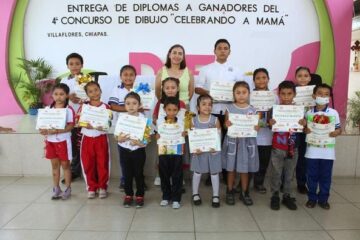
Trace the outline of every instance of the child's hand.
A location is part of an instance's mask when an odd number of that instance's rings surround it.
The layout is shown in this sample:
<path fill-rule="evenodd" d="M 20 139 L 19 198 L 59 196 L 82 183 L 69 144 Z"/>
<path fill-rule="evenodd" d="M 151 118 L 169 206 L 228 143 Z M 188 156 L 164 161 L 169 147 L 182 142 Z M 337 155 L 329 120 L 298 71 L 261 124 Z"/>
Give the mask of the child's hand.
<path fill-rule="evenodd" d="M 160 139 L 160 134 L 156 133 L 155 136 L 156 140 Z"/>
<path fill-rule="evenodd" d="M 96 130 L 101 131 L 103 131 L 104 130 L 102 126 L 98 126 L 97 128 L 96 126 Z"/>
<path fill-rule="evenodd" d="M 275 119 L 270 119 L 269 122 L 269 126 L 271 127 L 276 124 L 276 123 Z"/>
<path fill-rule="evenodd" d="M 137 140 L 133 139 L 131 141 L 130 139 L 130 144 L 133 146 L 143 146 L 142 142 L 139 141 L 141 140 L 135 139 Z"/>
<path fill-rule="evenodd" d="M 125 142 L 125 141 L 129 140 L 129 134 L 125 134 L 121 133 L 118 137 L 118 139 L 117 139 L 119 143 Z"/>
<path fill-rule="evenodd" d="M 260 129 L 260 127 L 261 126 L 258 125 L 254 126 L 255 131 L 257 131 L 257 133 Z"/>
<path fill-rule="evenodd" d="M 69 100 L 74 103 L 77 104 L 81 101 L 81 99 L 77 97 L 75 93 L 73 93 L 69 95 Z"/>
<path fill-rule="evenodd" d="M 340 135 L 339 133 L 340 132 L 336 130 L 334 131 L 329 133 L 329 136 L 332 137 L 336 137 Z"/>
<path fill-rule="evenodd" d="M 182 137 L 186 137 L 187 135 L 187 131 L 183 131 L 182 133 Z"/>
<path fill-rule="evenodd" d="M 311 132 L 310 128 L 306 127 L 304 129 L 304 133 L 306 134 L 310 134 Z"/>
<path fill-rule="evenodd" d="M 142 106 L 138 109 L 138 113 L 139 112 L 143 113 L 145 111 Z"/>
<path fill-rule="evenodd" d="M 199 155 L 203 152 L 199 149 L 196 149 L 196 150 L 195 154 Z"/>
<path fill-rule="evenodd" d="M 88 125 L 84 128 L 90 129 L 94 129 L 94 127 L 89 123 L 86 124 Z"/>
<path fill-rule="evenodd" d="M 210 148 L 210 153 L 212 154 L 216 154 L 217 152 L 214 148 Z"/>
<path fill-rule="evenodd" d="M 48 135 L 48 130 L 46 129 L 39 129 L 40 134 L 43 135 Z"/>
<path fill-rule="evenodd" d="M 305 119 L 303 118 L 304 119 L 300 119 L 298 123 L 303 126 L 306 126 L 307 123 Z"/>
<path fill-rule="evenodd" d="M 231 126 L 232 124 L 230 120 L 227 120 L 225 123 L 225 125 L 227 128 Z"/>

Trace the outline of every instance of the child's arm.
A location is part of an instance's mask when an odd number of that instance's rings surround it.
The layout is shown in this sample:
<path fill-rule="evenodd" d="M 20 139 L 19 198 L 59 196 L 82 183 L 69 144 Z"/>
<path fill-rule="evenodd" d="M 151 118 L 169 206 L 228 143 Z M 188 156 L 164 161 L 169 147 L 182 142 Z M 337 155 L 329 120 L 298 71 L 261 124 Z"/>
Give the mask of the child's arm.
<path fill-rule="evenodd" d="M 230 120 L 229 119 L 229 114 L 227 110 L 226 110 L 225 114 L 225 118 L 224 127 L 227 128 L 231 126 L 232 124 Z"/>
<path fill-rule="evenodd" d="M 161 99 L 161 81 L 162 73 L 162 69 L 160 69 L 157 74 L 156 76 L 155 83 L 155 94 L 158 100 Z"/>
<path fill-rule="evenodd" d="M 191 74 L 189 70 L 190 79 L 188 88 L 189 94 L 189 99 L 190 101 L 192 97 L 194 93 L 195 88 L 194 90 L 194 78 L 192 74 L 192 72 Z"/>
<path fill-rule="evenodd" d="M 332 137 L 336 137 L 340 135 L 342 131 L 341 128 L 337 128 L 335 131 L 331 132 L 330 132 L 329 136 Z"/>
<path fill-rule="evenodd" d="M 77 97 L 75 93 L 71 93 L 70 95 L 69 93 L 69 100 L 74 103 L 76 104 L 80 103 L 81 99 Z"/>
<path fill-rule="evenodd" d="M 125 106 L 123 105 L 119 105 L 112 103 L 110 105 L 111 110 L 118 112 L 126 112 Z"/>
<path fill-rule="evenodd" d="M 130 139 L 130 136 L 127 134 L 119 133 L 121 134 L 117 137 L 117 141 L 120 143 L 122 143 Z"/>

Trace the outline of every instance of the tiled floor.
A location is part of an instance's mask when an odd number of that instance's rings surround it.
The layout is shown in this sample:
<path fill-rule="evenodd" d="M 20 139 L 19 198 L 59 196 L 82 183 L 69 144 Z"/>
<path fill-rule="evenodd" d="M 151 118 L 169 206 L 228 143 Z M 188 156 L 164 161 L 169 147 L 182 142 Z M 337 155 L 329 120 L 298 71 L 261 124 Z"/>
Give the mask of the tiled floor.
<path fill-rule="evenodd" d="M 200 190 L 203 200 L 203 205 L 195 208 L 191 203 L 190 184 L 187 185 L 187 193 L 183 195 L 182 209 L 174 210 L 169 207 L 163 209 L 158 205 L 160 198 L 160 188 L 152 186 L 146 194 L 146 204 L 144 208 L 140 209 L 131 208 L 127 209 L 121 206 L 123 194 L 117 187 L 117 180 L 113 179 L 109 189 L 110 193 L 109 197 L 103 200 L 97 199 L 87 200 L 83 181 L 75 181 L 72 187 L 73 191 L 72 199 L 65 201 L 50 201 L 51 178 L 27 177 L 0 177 L 0 239 L 24 239 L 28 240 L 35 239 L 59 239 L 63 240 L 72 239 L 132 239 L 164 239 L 168 240 L 177 239 L 203 239 L 210 240 L 214 239 L 278 240 L 282 239 L 301 240 L 307 239 L 316 240 L 325 240 L 329 239 L 342 240 L 360 239 L 360 179 L 342 178 L 335 178 L 332 186 L 331 201 L 331 210 L 327 211 L 319 208 L 309 209 L 304 207 L 306 196 L 297 195 L 298 211 L 290 211 L 282 207 L 280 211 L 272 211 L 269 207 L 269 194 L 263 195 L 252 193 L 255 205 L 247 208 L 239 200 L 234 207 L 226 206 L 222 201 L 222 206 L 218 210 L 210 207 L 211 189 L 202 185 Z M 224 191 L 221 198 L 224 199 Z"/>

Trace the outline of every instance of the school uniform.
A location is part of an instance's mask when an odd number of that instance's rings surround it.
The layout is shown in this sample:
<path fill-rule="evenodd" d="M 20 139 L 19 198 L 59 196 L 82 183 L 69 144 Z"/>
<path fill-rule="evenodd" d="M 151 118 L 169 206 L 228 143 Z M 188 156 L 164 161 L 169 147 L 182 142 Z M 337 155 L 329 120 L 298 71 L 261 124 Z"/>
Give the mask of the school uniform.
<path fill-rule="evenodd" d="M 316 146 L 308 144 L 307 147 L 305 157 L 307 160 L 307 175 L 308 197 L 310 201 L 322 203 L 326 203 L 328 200 L 330 192 L 333 164 L 335 160 L 335 146 L 331 147 Z M 306 113 L 306 118 L 309 116 L 319 115 L 323 115 L 335 118 L 335 129 L 341 128 L 339 115 L 337 111 L 327 106 L 323 111 L 317 111 L 315 107 L 310 110 Z M 317 192 L 318 186 L 319 188 L 319 192 Z"/>
<path fill-rule="evenodd" d="M 88 191 L 95 191 L 100 188 L 106 190 L 108 186 L 110 171 L 110 163 L 109 144 L 107 134 L 106 132 L 93 129 L 82 128 L 81 133 L 83 134 L 81 142 L 81 149 L 80 153 L 81 161 L 82 165 L 83 173 L 86 183 Z M 110 109 L 109 105 L 102 103 L 97 107 L 101 108 Z M 79 110 L 81 114 L 81 107 Z"/>

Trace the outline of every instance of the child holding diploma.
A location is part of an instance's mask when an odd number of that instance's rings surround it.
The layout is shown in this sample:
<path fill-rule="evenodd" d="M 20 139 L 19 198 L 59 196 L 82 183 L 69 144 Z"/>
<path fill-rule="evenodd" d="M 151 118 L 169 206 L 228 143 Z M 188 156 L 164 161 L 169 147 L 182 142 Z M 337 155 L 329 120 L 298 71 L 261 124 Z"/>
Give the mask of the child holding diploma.
<path fill-rule="evenodd" d="M 54 101 L 49 108 L 66 108 L 66 125 L 65 129 L 40 129 L 40 134 L 45 135 L 45 141 L 46 145 L 45 150 L 45 157 L 51 160 L 53 180 L 53 193 L 52 198 L 53 200 L 62 198 L 64 200 L 68 199 L 71 195 L 71 176 L 70 161 L 72 158 L 71 131 L 73 129 L 75 120 L 75 113 L 72 107 L 68 106 L 68 98 L 70 90 L 66 84 L 60 83 L 53 87 L 52 96 Z M 64 172 L 66 190 L 63 193 L 59 185 L 60 179 L 60 165 Z"/>
<path fill-rule="evenodd" d="M 100 127 L 94 128 L 90 123 L 85 126 L 83 126 L 81 132 L 83 135 L 81 143 L 81 159 L 82 167 L 88 193 L 88 198 L 91 199 L 95 198 L 97 190 L 99 193 L 99 198 L 107 198 L 107 190 L 109 179 L 109 171 L 110 165 L 108 140 L 106 132 Z M 109 106 L 101 101 L 101 92 L 100 85 L 96 82 L 88 82 L 84 88 L 86 93 L 90 100 L 89 102 L 82 105 L 79 110 L 80 115 L 82 109 L 85 104 L 88 104 L 93 107 L 109 109 Z"/>
<path fill-rule="evenodd" d="M 256 172 L 258 171 L 259 165 L 258 151 L 255 137 L 247 137 L 243 138 L 235 137 L 231 137 L 227 135 L 225 138 L 223 146 L 223 166 L 227 171 L 227 180 L 226 203 L 229 205 L 235 205 L 235 192 L 234 187 L 235 171 L 240 173 L 241 185 L 242 190 L 240 194 L 240 200 L 242 200 L 245 205 L 252 205 L 253 202 L 249 194 L 249 173 Z M 229 128 L 232 124 L 229 118 L 229 113 L 233 114 L 252 115 L 256 114 L 256 109 L 249 104 L 250 89 L 248 83 L 242 81 L 234 83 L 233 91 L 234 103 L 228 105 L 225 114 L 225 127 Z M 253 127 L 258 131 L 258 124 Z"/>
<path fill-rule="evenodd" d="M 307 194 L 308 190 L 307 186 L 306 185 L 306 165 L 307 165 L 305 156 L 306 148 L 307 145 L 305 141 L 306 136 L 305 133 L 300 133 L 299 136 L 298 158 L 297 162 L 296 171 L 297 189 L 300 194 Z M 296 69 L 295 76 L 295 78 L 297 86 L 308 86 L 311 80 L 311 76 L 310 69 L 307 67 L 301 66 Z"/>
<path fill-rule="evenodd" d="M 126 112 L 125 103 L 125 96 L 130 92 L 133 87 L 136 77 L 136 69 L 131 65 L 125 65 L 121 68 L 120 73 L 120 75 L 121 83 L 115 88 L 113 90 L 108 103 L 113 111 L 118 112 Z M 125 179 L 124 162 L 120 156 L 120 148 L 118 145 L 119 159 L 121 171 L 120 185 L 120 189 L 124 189 L 125 183 Z"/>
<path fill-rule="evenodd" d="M 146 157 L 145 148 L 146 145 L 139 139 L 135 140 L 130 138 L 129 134 L 120 133 L 118 139 L 119 153 L 123 162 L 123 170 L 125 174 L 125 196 L 123 204 L 126 208 L 132 206 L 134 193 L 133 188 L 133 178 L 135 178 L 137 190 L 135 196 L 136 207 L 141 208 L 144 204 L 144 178 L 143 171 Z M 126 114 L 140 117 L 145 118 L 143 114 L 139 113 L 139 110 L 141 106 L 141 100 L 139 95 L 134 92 L 130 92 L 124 97 Z"/>
<path fill-rule="evenodd" d="M 182 167 L 182 157 L 184 144 L 170 145 L 166 145 L 158 144 L 159 152 L 159 172 L 161 180 L 162 200 L 159 205 L 164 207 L 168 205 L 171 200 L 172 202 L 172 208 L 177 210 L 180 206 L 182 191 L 183 174 Z M 162 119 L 162 123 L 171 124 L 175 124 L 180 125 L 180 130 L 184 128 L 178 123 L 177 114 L 180 108 L 180 103 L 178 98 L 174 97 L 167 97 L 163 103 L 166 116 Z M 157 133 L 155 138 L 160 139 L 161 135 Z M 182 132 L 182 136 L 185 137 L 185 132 Z M 161 125 L 159 123 L 158 127 Z"/>
<path fill-rule="evenodd" d="M 307 160 L 307 185 L 309 189 L 308 194 L 308 200 L 306 204 L 307 208 L 314 208 L 317 204 L 322 208 L 327 210 L 331 208 L 328 201 L 330 191 L 332 172 L 333 165 L 335 158 L 335 146 L 314 145 L 308 143 L 305 156 Z M 306 119 L 312 118 L 312 122 L 323 124 L 334 122 L 335 126 L 335 130 L 329 133 L 329 137 L 335 138 L 341 134 L 341 127 L 338 112 L 328 106 L 332 90 L 330 86 L 326 84 L 320 84 L 313 89 L 313 97 L 316 103 L 316 106 L 309 110 L 306 114 Z M 307 134 L 312 133 L 310 129 L 306 127 L 305 131 Z M 320 191 L 317 193 L 318 186 Z"/>
<path fill-rule="evenodd" d="M 200 205 L 202 201 L 198 191 L 202 173 L 211 173 L 211 181 L 213 190 L 212 203 L 212 207 L 216 208 L 220 207 L 219 190 L 219 174 L 222 170 L 221 157 L 221 153 L 214 150 L 210 152 L 202 152 L 198 148 L 196 153 L 191 154 L 191 170 L 193 171 L 192 188 L 193 194 L 192 198 L 194 205 Z M 197 102 L 198 115 L 193 118 L 192 125 L 194 129 L 198 129 L 217 128 L 219 133 L 219 140 L 221 133 L 221 128 L 220 123 L 217 118 L 211 114 L 212 110 L 213 100 L 211 96 L 207 94 L 198 97 Z"/>
<path fill-rule="evenodd" d="M 271 166 L 270 171 L 272 198 L 271 196 L 271 209 L 276 210 L 280 210 L 280 199 L 279 194 L 281 181 L 283 185 L 283 197 L 282 202 L 289 210 L 297 210 L 296 199 L 292 197 L 291 184 L 296 165 L 298 153 L 298 145 L 299 143 L 298 134 L 290 131 L 285 132 L 274 132 L 272 140 L 272 149 L 270 162 Z M 293 105 L 293 101 L 296 94 L 295 84 L 291 81 L 282 81 L 278 87 L 280 105 Z M 306 124 L 305 118 L 298 121 L 300 125 L 305 126 Z M 268 125 L 272 126 L 277 122 L 271 118 Z"/>

